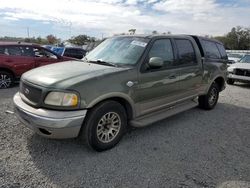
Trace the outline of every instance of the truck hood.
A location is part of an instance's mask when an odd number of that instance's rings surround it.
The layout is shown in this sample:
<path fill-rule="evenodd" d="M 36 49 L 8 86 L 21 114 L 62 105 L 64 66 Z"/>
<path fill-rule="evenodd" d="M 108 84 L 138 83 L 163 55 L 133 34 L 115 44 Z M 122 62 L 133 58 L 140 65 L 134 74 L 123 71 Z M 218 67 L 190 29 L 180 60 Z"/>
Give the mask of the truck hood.
<path fill-rule="evenodd" d="M 229 67 L 232 69 L 236 69 L 234 68 L 241 69 L 250 69 L 250 63 L 234 63 L 236 64 L 233 64 Z"/>
<path fill-rule="evenodd" d="M 83 81 L 89 79 L 100 76 L 129 69 L 129 68 L 114 67 L 83 62 L 75 61 L 69 61 L 65 62 L 59 63 L 45 66 L 34 69 L 23 74 L 21 79 L 28 82 L 32 83 L 36 85 L 42 86 L 50 88 L 66 88 Z"/>

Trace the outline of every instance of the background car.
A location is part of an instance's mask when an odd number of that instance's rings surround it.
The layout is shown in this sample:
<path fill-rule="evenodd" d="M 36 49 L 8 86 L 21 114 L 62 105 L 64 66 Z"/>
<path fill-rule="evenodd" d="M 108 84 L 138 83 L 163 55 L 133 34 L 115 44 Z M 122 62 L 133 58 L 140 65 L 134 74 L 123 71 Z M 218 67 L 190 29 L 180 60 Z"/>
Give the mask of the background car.
<path fill-rule="evenodd" d="M 250 83 L 250 54 L 246 54 L 248 55 L 243 56 L 241 60 L 237 63 L 234 64 L 229 67 L 228 68 L 228 78 L 227 83 L 230 84 L 234 84 L 235 81 L 244 82 Z"/>
<path fill-rule="evenodd" d="M 52 48 L 51 49 L 51 50 L 59 55 L 63 56 L 70 57 L 78 59 L 82 59 L 86 54 L 86 51 L 80 47 L 54 47 Z"/>
<path fill-rule="evenodd" d="M 15 80 L 19 79 L 23 73 L 34 68 L 49 64 L 60 62 L 64 61 L 73 60 L 73 58 L 65 57 L 59 55 L 47 49 L 35 44 L 26 43 L 8 42 L 0 42 L 0 88 L 7 88 L 11 86 Z"/>

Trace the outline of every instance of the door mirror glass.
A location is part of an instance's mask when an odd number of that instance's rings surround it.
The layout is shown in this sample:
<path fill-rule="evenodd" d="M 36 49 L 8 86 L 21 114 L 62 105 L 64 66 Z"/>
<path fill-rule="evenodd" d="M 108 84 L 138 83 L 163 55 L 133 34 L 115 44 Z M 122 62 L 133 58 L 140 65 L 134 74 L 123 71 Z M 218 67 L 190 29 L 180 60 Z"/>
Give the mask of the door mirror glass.
<path fill-rule="evenodd" d="M 163 66 L 164 63 L 162 58 L 160 57 L 151 57 L 148 64 L 149 64 L 149 67 L 153 69 L 164 67 Z"/>

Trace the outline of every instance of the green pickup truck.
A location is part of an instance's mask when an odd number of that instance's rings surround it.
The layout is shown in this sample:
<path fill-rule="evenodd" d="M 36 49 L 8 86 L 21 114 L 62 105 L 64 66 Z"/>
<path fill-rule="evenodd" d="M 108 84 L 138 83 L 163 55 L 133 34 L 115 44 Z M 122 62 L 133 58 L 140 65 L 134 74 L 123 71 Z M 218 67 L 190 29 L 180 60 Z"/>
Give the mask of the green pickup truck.
<path fill-rule="evenodd" d="M 15 112 L 19 119 L 36 133 L 49 138 L 69 138 L 78 137 L 83 138 L 84 142 L 97 151 L 102 151 L 112 148 L 119 142 L 126 131 L 127 126 L 142 127 L 199 105 L 203 109 L 213 109 L 217 102 L 220 92 L 225 88 L 227 64 L 228 59 L 223 45 L 218 41 L 201 37 L 188 35 L 131 35 L 127 36 L 118 36 L 107 39 L 98 46 L 85 57 L 83 62 L 73 61 L 50 65 L 35 69 L 23 74 L 20 83 L 20 91 L 14 96 Z"/>

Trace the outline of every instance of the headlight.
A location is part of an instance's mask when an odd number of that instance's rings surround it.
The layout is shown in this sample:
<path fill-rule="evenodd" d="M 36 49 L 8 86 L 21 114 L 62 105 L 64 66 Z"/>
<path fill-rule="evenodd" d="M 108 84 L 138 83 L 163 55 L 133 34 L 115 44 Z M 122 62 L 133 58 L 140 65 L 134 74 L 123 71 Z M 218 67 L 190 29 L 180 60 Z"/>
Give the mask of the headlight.
<path fill-rule="evenodd" d="M 79 99 L 77 95 L 73 93 L 59 92 L 50 92 L 46 97 L 44 103 L 48 105 L 59 106 L 72 107 L 76 107 L 78 105 Z"/>
<path fill-rule="evenodd" d="M 231 73 L 235 72 L 234 71 L 234 67 L 228 67 L 227 71 Z"/>

